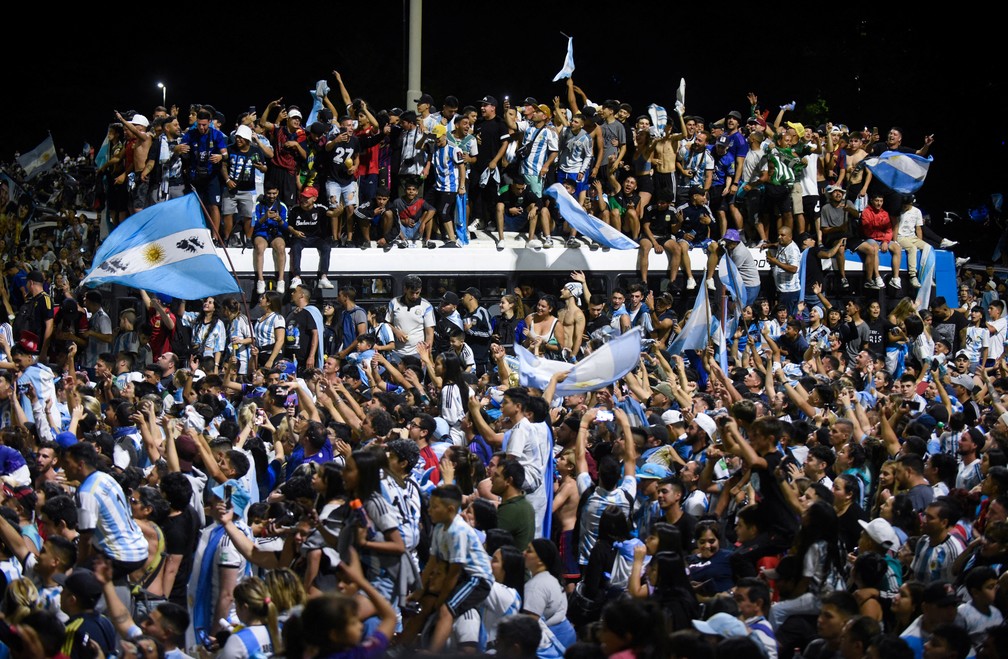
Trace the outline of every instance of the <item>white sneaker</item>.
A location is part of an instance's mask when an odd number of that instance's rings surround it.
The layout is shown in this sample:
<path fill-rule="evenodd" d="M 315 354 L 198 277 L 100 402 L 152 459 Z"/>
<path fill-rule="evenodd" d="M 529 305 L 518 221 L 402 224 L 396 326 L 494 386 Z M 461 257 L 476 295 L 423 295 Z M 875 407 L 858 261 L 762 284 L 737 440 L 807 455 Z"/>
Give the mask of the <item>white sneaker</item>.
<path fill-rule="evenodd" d="M 867 278 L 863 286 L 867 289 L 878 290 L 883 287 L 874 281 Z"/>
<path fill-rule="evenodd" d="M 297 277 L 293 277 L 291 281 L 291 286 L 294 287 L 302 285 L 302 280 L 298 275 Z"/>
<path fill-rule="evenodd" d="M 900 277 L 892 277 L 889 282 L 889 286 L 898 291 L 902 291 L 902 285 Z"/>
<path fill-rule="evenodd" d="M 532 239 L 527 241 L 526 247 L 532 249 L 540 249 L 543 247 L 543 243 L 537 239 Z"/>
<path fill-rule="evenodd" d="M 960 258 L 956 258 L 956 268 L 960 267 L 964 265 L 970 261 L 970 257 L 958 257 Z"/>
<path fill-rule="evenodd" d="M 916 288 L 920 288 L 921 284 L 919 280 L 916 275 L 912 275 L 910 278 L 910 283 L 912 287 Z"/>
<path fill-rule="evenodd" d="M 324 276 L 320 277 L 317 284 L 319 288 L 326 289 L 333 289 L 334 285 L 328 280 L 327 276 L 323 275 Z"/>
<path fill-rule="evenodd" d="M 546 248 L 552 248 L 554 245 L 553 240 L 549 237 L 545 237 L 542 242 L 543 242 L 543 247 Z"/>
<path fill-rule="evenodd" d="M 881 276 L 877 276 L 874 281 L 875 285 L 876 288 L 881 289 L 885 286 L 884 282 Z"/>
<path fill-rule="evenodd" d="M 283 279 L 279 279 L 281 280 L 278 280 L 276 290 L 281 294 L 285 292 L 286 288 L 286 283 Z"/>
<path fill-rule="evenodd" d="M 696 280 L 693 278 L 688 278 L 686 286 L 687 291 L 688 290 L 695 290 L 697 283 L 696 285 Z"/>
<path fill-rule="evenodd" d="M 939 247 L 942 249 L 947 249 L 952 247 L 958 244 L 958 241 L 954 241 L 946 238 L 943 238 L 941 242 Z"/>
<path fill-rule="evenodd" d="M 706 284 L 707 288 L 711 291 L 715 291 L 716 287 L 713 279 L 712 278 L 707 278 L 706 280 Z"/>
<path fill-rule="evenodd" d="M 264 280 L 258 280 L 256 283 L 256 287 L 255 289 L 257 294 L 263 294 L 265 291 L 265 284 Z"/>

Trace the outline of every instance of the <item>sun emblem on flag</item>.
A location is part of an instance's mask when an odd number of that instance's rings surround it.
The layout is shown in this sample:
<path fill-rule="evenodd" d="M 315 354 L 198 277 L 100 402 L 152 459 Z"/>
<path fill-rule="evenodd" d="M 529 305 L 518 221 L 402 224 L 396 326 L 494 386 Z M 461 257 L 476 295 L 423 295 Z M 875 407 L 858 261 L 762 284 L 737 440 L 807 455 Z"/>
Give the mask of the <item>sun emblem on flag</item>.
<path fill-rule="evenodd" d="M 165 257 L 165 249 L 159 244 L 153 243 L 144 250 L 144 257 L 147 263 L 151 266 L 155 266 L 161 263 Z"/>

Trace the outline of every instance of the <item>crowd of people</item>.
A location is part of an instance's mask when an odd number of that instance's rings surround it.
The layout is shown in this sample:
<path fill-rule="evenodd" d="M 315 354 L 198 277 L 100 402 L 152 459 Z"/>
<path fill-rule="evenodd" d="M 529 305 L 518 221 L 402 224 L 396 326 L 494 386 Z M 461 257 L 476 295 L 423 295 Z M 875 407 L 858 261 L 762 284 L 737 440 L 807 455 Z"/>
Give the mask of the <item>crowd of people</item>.
<path fill-rule="evenodd" d="M 906 298 L 897 268 L 884 296 L 877 254 L 906 255 L 911 293 L 924 240 L 936 246 L 912 200 L 881 185 L 859 163 L 877 147 L 901 149 L 898 128 L 885 141 L 828 123 L 819 130 L 768 118 L 751 95 L 749 118 L 734 110 L 714 123 L 682 112 L 660 130 L 646 115 L 627 131 L 631 108 L 613 100 L 595 107 L 571 81 L 568 102 L 509 104 L 484 96 L 475 110 L 448 96 L 437 114 L 425 94 L 414 111 L 378 112 L 349 94 L 336 74 L 345 111 L 336 111 L 320 84 L 318 119 L 302 129 L 302 110 L 272 101 L 260 117 L 250 107 L 228 137 L 216 109 L 193 106 L 184 132 L 177 114 L 158 107 L 153 122 L 136 113 L 109 129 L 107 209 L 113 222 L 190 190 L 198 193 L 221 240 L 256 246 L 258 291 L 251 310 L 234 296 L 181 300 L 141 289 L 132 304 L 79 284 L 103 227 L 69 212 L 32 244 L 1 245 L 6 279 L 0 293 L 10 321 L 0 324 L 0 616 L 0 652 L 16 657 L 347 657 L 490 652 L 507 657 L 997 658 L 1008 652 L 1002 580 L 1008 549 L 1008 448 L 1005 283 L 993 270 L 959 270 L 958 300 Z M 574 272 L 557 292 L 521 286 L 499 298 L 473 286 L 425 300 L 423 280 L 411 275 L 381 303 L 363 309 L 353 286 L 333 287 L 328 253 L 339 244 L 395 249 L 412 241 L 458 242 L 461 211 L 503 243 L 505 231 L 526 231 L 532 248 L 548 248 L 551 234 L 587 248 L 542 190 L 555 179 L 597 217 L 640 241 L 640 281 L 623 290 L 590 291 L 590 272 Z M 690 300 L 648 289 L 650 252 L 667 255 L 671 274 L 685 270 L 685 287 L 706 296 L 720 255 L 736 262 L 742 281 L 739 323 L 722 360 L 715 349 L 669 350 L 686 324 Z M 565 388 L 566 370 L 534 380 L 524 349 L 545 361 L 578 363 L 624 333 L 643 335 L 639 364 L 619 379 L 580 391 Z M 863 256 L 866 298 L 855 292 L 843 274 L 847 249 Z M 314 289 L 300 276 L 300 251 L 307 246 L 323 253 Z M 280 265 L 276 290 L 265 291 L 261 256 L 270 247 Z M 820 256 L 806 272 L 806 297 L 797 281 L 799 252 L 809 247 Z M 761 279 L 749 247 L 766 249 L 773 277 Z M 692 247 L 708 252 L 699 287 L 688 254 Z M 839 277 L 829 285 L 819 261 L 832 258 Z M 290 287 L 281 260 L 290 249 Z"/>

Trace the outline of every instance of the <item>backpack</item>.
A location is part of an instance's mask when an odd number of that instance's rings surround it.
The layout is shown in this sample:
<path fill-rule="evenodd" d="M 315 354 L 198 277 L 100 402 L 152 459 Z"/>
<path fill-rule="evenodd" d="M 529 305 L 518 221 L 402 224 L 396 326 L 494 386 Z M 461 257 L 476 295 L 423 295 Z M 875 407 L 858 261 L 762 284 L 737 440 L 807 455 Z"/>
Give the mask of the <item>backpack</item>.
<path fill-rule="evenodd" d="M 193 335 L 192 328 L 183 324 L 180 319 L 177 319 L 173 330 L 169 336 L 169 343 L 170 351 L 176 354 L 182 364 L 187 364 L 192 352 L 192 343 Z"/>

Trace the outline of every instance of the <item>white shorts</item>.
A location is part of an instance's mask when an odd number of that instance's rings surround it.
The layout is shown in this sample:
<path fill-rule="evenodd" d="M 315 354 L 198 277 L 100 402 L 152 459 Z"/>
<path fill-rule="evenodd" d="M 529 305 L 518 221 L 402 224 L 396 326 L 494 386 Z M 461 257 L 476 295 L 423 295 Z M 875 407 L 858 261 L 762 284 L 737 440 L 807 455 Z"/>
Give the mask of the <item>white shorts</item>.
<path fill-rule="evenodd" d="M 342 186 L 339 182 L 331 181 L 326 181 L 326 192 L 329 199 L 329 204 L 330 208 L 334 207 L 341 201 L 344 206 L 357 205 L 358 199 L 358 185 L 356 181 Z"/>
<path fill-rule="evenodd" d="M 238 191 L 232 196 L 229 192 L 225 192 L 223 196 L 221 211 L 222 215 L 232 215 L 236 214 L 241 218 L 249 218 L 253 217 L 255 204 L 254 192 L 250 190 L 248 191 Z"/>

